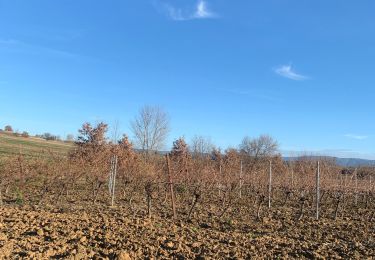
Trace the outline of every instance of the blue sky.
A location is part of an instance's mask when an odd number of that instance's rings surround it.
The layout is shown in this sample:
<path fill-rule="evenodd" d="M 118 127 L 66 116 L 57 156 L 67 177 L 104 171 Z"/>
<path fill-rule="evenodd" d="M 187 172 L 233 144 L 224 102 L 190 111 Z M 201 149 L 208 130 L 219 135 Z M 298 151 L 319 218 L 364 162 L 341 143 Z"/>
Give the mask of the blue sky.
<path fill-rule="evenodd" d="M 375 1 L 274 0 L 250 1 L 207 0 L 203 1 L 177 0 L 0 0 L 0 125 L 10 124 L 21 131 L 26 130 L 32 133 L 49 132 L 63 136 L 76 132 L 84 121 L 96 122 L 102 120 L 110 124 L 119 121 L 120 131 L 129 134 L 129 122 L 143 105 L 160 105 L 170 114 L 172 130 L 168 144 L 181 135 L 188 140 L 195 135 L 209 136 L 219 147 L 237 146 L 245 135 L 254 136 L 264 133 L 269 134 L 279 141 L 282 151 L 301 151 L 332 155 L 375 159 L 375 124 L 373 118 L 375 90 L 375 28 Z"/>

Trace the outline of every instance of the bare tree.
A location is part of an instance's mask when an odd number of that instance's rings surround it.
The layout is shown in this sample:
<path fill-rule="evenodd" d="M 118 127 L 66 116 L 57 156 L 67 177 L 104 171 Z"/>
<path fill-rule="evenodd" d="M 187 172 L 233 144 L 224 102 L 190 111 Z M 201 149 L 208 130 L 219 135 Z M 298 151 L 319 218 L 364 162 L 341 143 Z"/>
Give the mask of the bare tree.
<path fill-rule="evenodd" d="M 170 130 L 168 114 L 159 107 L 155 106 L 146 106 L 140 109 L 139 113 L 131 123 L 131 129 L 134 135 L 136 144 L 145 154 L 149 154 L 151 151 L 155 151 L 159 150 L 164 147 L 165 142 Z"/>
<path fill-rule="evenodd" d="M 271 137 L 267 135 L 261 135 L 256 138 L 244 137 L 239 147 L 241 152 L 243 161 L 247 166 L 247 171 L 251 173 L 261 166 L 264 161 L 275 155 L 278 149 L 278 142 Z"/>
<path fill-rule="evenodd" d="M 191 141 L 190 148 L 192 155 L 197 158 L 201 158 L 207 156 L 208 156 L 211 154 L 215 147 L 212 143 L 210 139 L 206 137 L 200 136 L 194 136 Z"/>
<path fill-rule="evenodd" d="M 243 138 L 240 148 L 241 152 L 251 157 L 255 158 L 272 156 L 276 153 L 278 149 L 278 142 L 268 135 L 262 135 L 257 138 L 252 139 L 252 138 L 247 137 L 247 136 Z"/>
<path fill-rule="evenodd" d="M 119 130 L 120 126 L 120 122 L 117 120 L 115 120 L 111 128 L 112 132 L 111 130 L 112 137 L 112 141 L 114 144 L 118 142 L 119 142 L 120 138 Z"/>

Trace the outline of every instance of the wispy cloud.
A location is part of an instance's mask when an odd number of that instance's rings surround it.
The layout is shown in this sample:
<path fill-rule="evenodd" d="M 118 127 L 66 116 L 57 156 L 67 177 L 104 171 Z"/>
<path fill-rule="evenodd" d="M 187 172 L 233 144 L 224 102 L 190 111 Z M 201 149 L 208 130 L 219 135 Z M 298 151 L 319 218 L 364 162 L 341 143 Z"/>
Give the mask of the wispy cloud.
<path fill-rule="evenodd" d="M 218 15 L 209 9 L 208 6 L 207 2 L 203 0 L 199 0 L 193 9 L 190 10 L 182 8 L 178 8 L 167 3 L 164 3 L 163 6 L 169 18 L 175 21 L 184 21 L 196 19 L 203 19 L 216 18 L 219 16 Z"/>
<path fill-rule="evenodd" d="M 168 17 L 173 20 L 178 21 L 182 21 L 187 20 L 184 15 L 182 9 L 179 9 L 172 6 L 168 4 L 164 4 L 164 6 L 167 12 Z"/>
<path fill-rule="evenodd" d="M 369 136 L 365 135 L 349 134 L 345 134 L 344 136 L 351 139 L 362 140 L 368 139 Z"/>
<path fill-rule="evenodd" d="M 76 58 L 80 57 L 80 55 L 66 51 L 64 51 L 52 48 L 39 45 L 32 44 L 14 39 L 0 39 L 0 45 L 4 46 L 7 50 L 14 52 L 19 52 L 31 54 L 40 55 L 41 53 L 48 54 L 53 56 L 57 56 L 61 58 Z"/>
<path fill-rule="evenodd" d="M 291 65 L 282 65 L 274 70 L 277 74 L 283 77 L 297 81 L 301 81 L 309 79 L 308 78 L 307 76 L 300 74 L 295 71 L 294 70 Z"/>
<path fill-rule="evenodd" d="M 238 95 L 242 95 L 251 97 L 255 98 L 260 99 L 271 101 L 283 101 L 282 99 L 272 94 L 263 93 L 259 93 L 255 91 L 248 90 L 234 89 L 225 89 L 226 92 Z"/>
<path fill-rule="evenodd" d="M 196 10 L 194 14 L 194 17 L 200 19 L 210 18 L 214 18 L 216 15 L 208 9 L 207 4 L 205 1 L 201 0 L 197 3 Z"/>

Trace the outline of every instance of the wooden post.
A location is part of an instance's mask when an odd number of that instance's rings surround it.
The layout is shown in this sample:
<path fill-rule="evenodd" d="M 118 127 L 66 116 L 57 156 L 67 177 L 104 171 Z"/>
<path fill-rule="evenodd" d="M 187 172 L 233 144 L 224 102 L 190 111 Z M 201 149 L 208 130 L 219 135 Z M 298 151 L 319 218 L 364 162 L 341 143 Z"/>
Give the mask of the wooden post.
<path fill-rule="evenodd" d="M 184 160 L 185 176 L 185 180 L 187 184 L 189 180 L 188 162 L 188 155 L 186 152 Z"/>
<path fill-rule="evenodd" d="M 358 180 L 357 167 L 354 172 L 355 176 L 354 174 L 355 182 L 355 206 L 357 206 L 358 202 Z"/>
<path fill-rule="evenodd" d="M 294 190 L 294 171 L 292 167 L 291 172 L 291 182 L 292 190 Z"/>
<path fill-rule="evenodd" d="M 272 185 L 272 162 L 270 159 L 269 164 L 269 178 L 268 193 L 268 208 L 271 208 L 271 201 Z"/>
<path fill-rule="evenodd" d="M 221 161 L 220 159 L 219 166 L 219 180 L 223 179 L 222 178 L 222 168 Z M 219 198 L 221 195 L 221 185 L 222 185 L 220 180 L 219 183 Z"/>
<path fill-rule="evenodd" d="M 240 166 L 240 175 L 239 190 L 239 198 L 243 197 L 242 196 L 242 189 L 243 179 L 242 175 L 243 167 L 242 161 L 241 159 Z"/>
<path fill-rule="evenodd" d="M 116 179 L 117 171 L 117 163 L 118 159 L 117 155 L 115 156 L 114 157 L 114 164 L 113 168 L 112 183 L 112 198 L 111 205 L 114 206 L 115 192 Z"/>
<path fill-rule="evenodd" d="M 372 189 L 372 177 L 370 174 L 369 179 L 369 190 L 371 193 Z"/>
<path fill-rule="evenodd" d="M 147 214 L 150 219 L 151 216 L 151 196 L 149 195 L 147 195 Z"/>
<path fill-rule="evenodd" d="M 108 188 L 109 186 L 109 191 L 111 198 L 111 206 L 114 206 L 115 193 L 115 189 L 117 170 L 117 162 L 118 158 L 117 155 L 114 155 L 111 159 L 111 166 L 110 170 Z"/>
<path fill-rule="evenodd" d="M 170 190 L 171 199 L 172 203 L 173 217 L 175 219 L 177 219 L 175 203 L 174 193 L 173 182 L 171 170 L 171 168 L 169 154 L 167 154 L 166 157 L 167 165 L 168 175 Z"/>
<path fill-rule="evenodd" d="M 343 189 L 343 174 L 341 173 L 339 173 L 340 183 L 339 187 L 341 188 L 339 189 Z"/>
<path fill-rule="evenodd" d="M 318 160 L 317 164 L 316 179 L 316 219 L 319 220 L 319 212 L 320 196 L 320 163 Z"/>

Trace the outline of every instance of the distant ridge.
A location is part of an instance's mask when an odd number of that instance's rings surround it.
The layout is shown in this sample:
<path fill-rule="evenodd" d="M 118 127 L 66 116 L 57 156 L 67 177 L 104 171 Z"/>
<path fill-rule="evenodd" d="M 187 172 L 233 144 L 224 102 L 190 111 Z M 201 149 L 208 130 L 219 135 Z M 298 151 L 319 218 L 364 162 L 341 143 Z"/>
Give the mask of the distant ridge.
<path fill-rule="evenodd" d="M 338 165 L 343 166 L 351 167 L 362 166 L 375 166 L 375 160 L 370 160 L 354 158 L 335 158 Z"/>
<path fill-rule="evenodd" d="M 350 167 L 369 166 L 375 166 L 375 160 L 371 160 L 355 158 L 341 158 L 329 156 L 306 156 L 309 158 L 314 159 L 325 158 L 333 160 L 337 163 L 337 165 L 345 167 Z M 302 157 L 284 157 L 282 158 L 286 161 L 293 161 L 297 160 Z"/>

